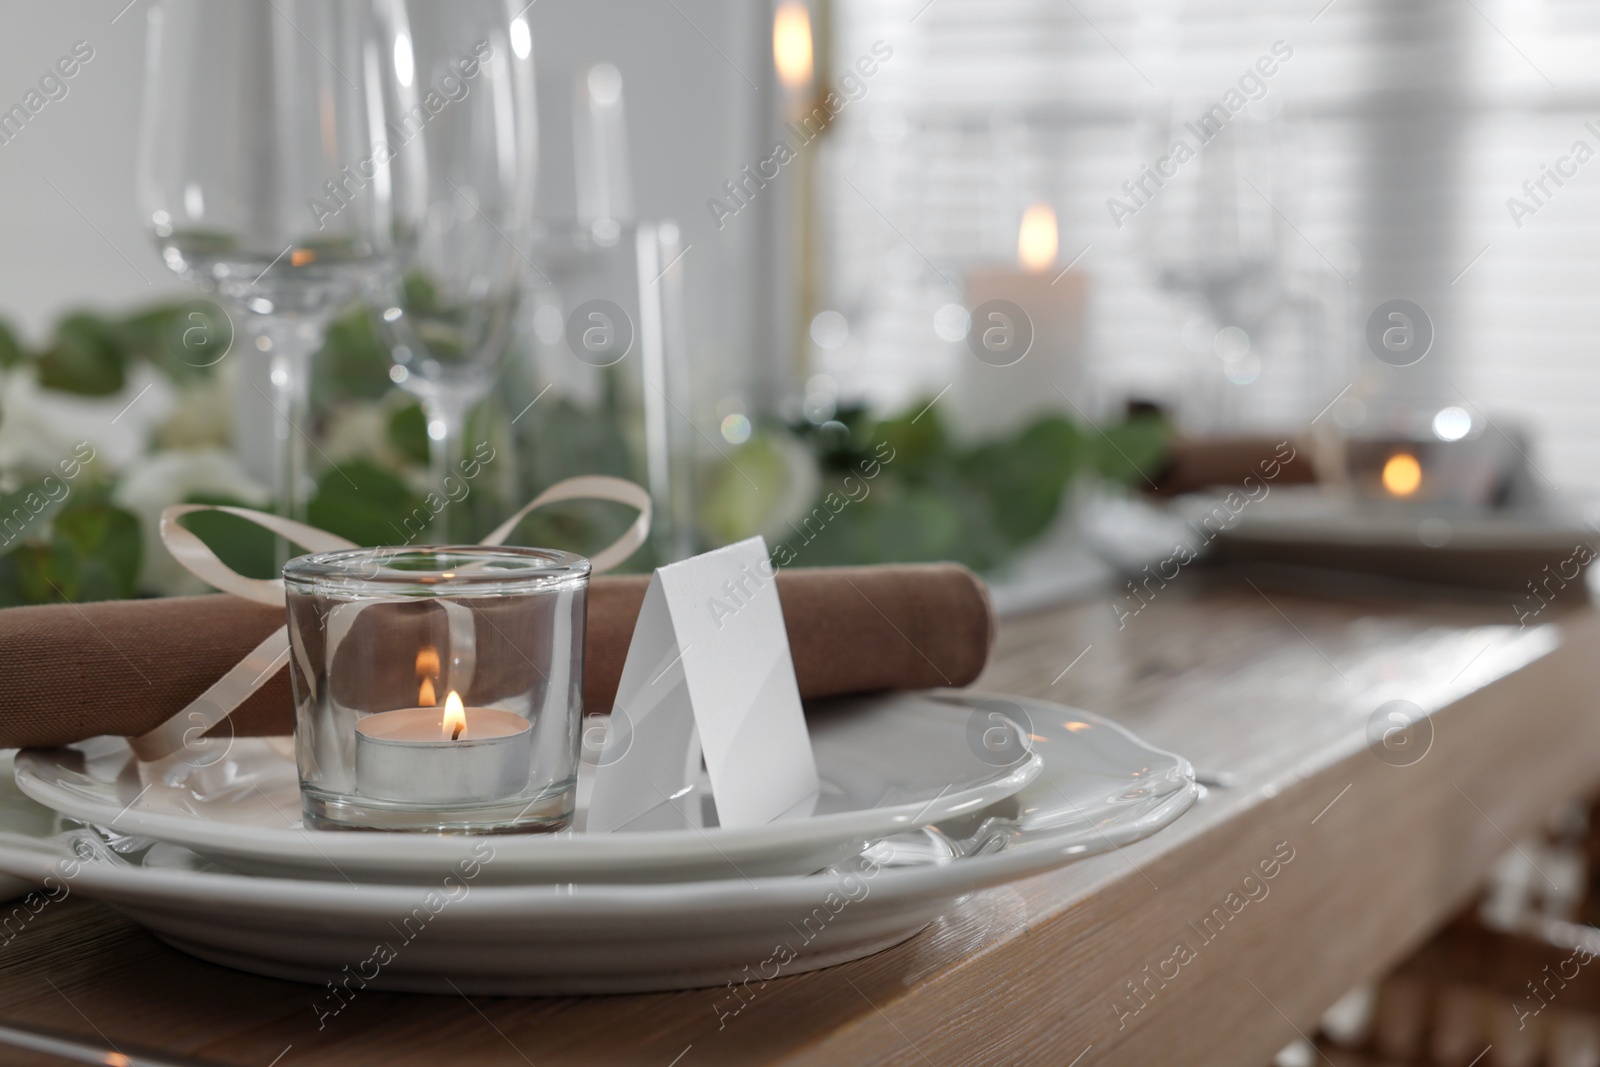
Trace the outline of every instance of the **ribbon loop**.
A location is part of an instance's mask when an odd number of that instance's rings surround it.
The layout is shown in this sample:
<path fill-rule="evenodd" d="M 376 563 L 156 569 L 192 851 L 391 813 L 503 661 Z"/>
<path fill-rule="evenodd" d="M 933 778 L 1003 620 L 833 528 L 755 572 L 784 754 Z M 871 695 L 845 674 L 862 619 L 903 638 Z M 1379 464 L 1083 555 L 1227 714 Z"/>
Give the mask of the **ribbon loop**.
<path fill-rule="evenodd" d="M 615 502 L 634 508 L 638 513 L 635 522 L 614 542 L 591 557 L 592 574 L 601 574 L 627 560 L 648 538 L 652 517 L 652 503 L 648 491 L 635 483 L 616 477 L 594 475 L 569 478 L 550 486 L 484 538 L 482 544 L 490 546 L 501 545 L 529 513 L 547 505 L 565 501 L 590 500 Z"/>
<path fill-rule="evenodd" d="M 242 518 L 315 552 L 332 551 L 359 547 L 352 542 L 306 524 L 256 510 L 223 505 L 181 504 L 166 507 L 160 516 L 159 533 L 164 545 L 176 561 L 193 575 L 220 591 L 268 605 L 284 605 L 284 587 L 281 579 L 254 579 L 241 575 L 226 564 L 196 535 L 176 521 L 184 515 L 204 511 L 220 511 Z"/>

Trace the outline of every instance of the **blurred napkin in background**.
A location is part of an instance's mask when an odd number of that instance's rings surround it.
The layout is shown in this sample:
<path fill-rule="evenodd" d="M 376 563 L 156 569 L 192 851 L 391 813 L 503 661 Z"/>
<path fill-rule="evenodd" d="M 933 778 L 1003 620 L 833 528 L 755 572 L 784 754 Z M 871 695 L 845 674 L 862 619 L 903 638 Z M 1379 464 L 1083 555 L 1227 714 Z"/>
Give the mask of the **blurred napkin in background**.
<path fill-rule="evenodd" d="M 1328 437 L 1225 437 L 1177 441 L 1155 483 L 1155 494 L 1172 497 L 1172 528 L 1190 551 L 1208 562 L 1270 581 L 1327 591 L 1372 592 L 1374 584 L 1350 585 L 1347 576 L 1365 576 L 1392 587 L 1398 583 L 1513 595 L 1521 618 L 1555 602 L 1578 603 L 1589 597 L 1582 571 L 1600 550 L 1600 537 L 1573 505 L 1541 490 L 1530 474 L 1527 437 L 1513 426 L 1503 432 L 1461 408 L 1398 410 L 1364 433 Z"/>

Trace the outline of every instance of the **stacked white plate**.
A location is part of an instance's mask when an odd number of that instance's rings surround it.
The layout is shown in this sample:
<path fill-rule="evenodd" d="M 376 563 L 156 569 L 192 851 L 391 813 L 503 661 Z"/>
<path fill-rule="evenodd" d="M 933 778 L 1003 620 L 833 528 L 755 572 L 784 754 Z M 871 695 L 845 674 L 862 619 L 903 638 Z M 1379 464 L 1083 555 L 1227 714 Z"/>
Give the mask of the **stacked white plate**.
<path fill-rule="evenodd" d="M 1152 834 L 1183 814 L 1197 795 L 1190 764 L 1089 713 L 1038 701 L 940 690 L 839 701 L 814 709 L 808 720 L 823 788 L 815 808 L 755 830 L 718 828 L 707 784 L 686 799 L 700 825 L 690 830 L 588 834 L 579 829 L 551 835 L 432 835 L 303 829 L 294 756 L 287 738 L 240 738 L 198 758 L 140 765 L 120 739 L 100 738 L 61 749 L 24 750 L 15 757 L 15 788 L 0 788 L 0 872 L 20 880 L 11 890 L 65 882 L 72 892 L 107 901 L 180 950 L 243 970 L 323 984 L 354 974 L 377 988 L 529 994 L 624 992 L 723 984 L 759 967 L 765 977 L 797 973 L 870 954 L 911 937 L 961 898 L 979 889 L 1036 874 Z"/>

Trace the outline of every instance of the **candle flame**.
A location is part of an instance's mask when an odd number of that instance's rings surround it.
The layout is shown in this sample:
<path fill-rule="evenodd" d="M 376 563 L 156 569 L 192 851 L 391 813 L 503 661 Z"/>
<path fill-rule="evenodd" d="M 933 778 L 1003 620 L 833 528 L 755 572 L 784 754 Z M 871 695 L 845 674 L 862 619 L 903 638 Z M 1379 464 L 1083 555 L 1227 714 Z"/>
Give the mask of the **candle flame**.
<path fill-rule="evenodd" d="M 1408 497 L 1416 492 L 1422 482 L 1422 471 L 1419 463 L 1414 456 L 1402 452 L 1391 456 L 1384 465 L 1381 477 L 1384 488 L 1393 495 L 1399 497 Z"/>
<path fill-rule="evenodd" d="M 1056 214 L 1049 204 L 1040 202 L 1030 205 L 1024 213 L 1019 230 L 1018 243 L 1018 258 L 1021 265 L 1029 271 L 1040 272 L 1052 265 L 1057 257 L 1059 240 Z"/>
<path fill-rule="evenodd" d="M 437 700 L 434 679 L 439 676 L 440 662 L 437 650 L 430 646 L 419 650 L 415 662 L 416 675 L 421 679 L 418 701 L 419 706 L 428 707 L 436 706 Z"/>
<path fill-rule="evenodd" d="M 448 694 L 446 699 L 445 710 L 442 721 L 442 735 L 448 740 L 458 740 L 467 725 L 467 721 L 463 704 L 456 692 L 452 690 Z"/>
<path fill-rule="evenodd" d="M 813 48 L 812 31 L 809 13 L 806 4 L 790 0 L 778 6 L 773 23 L 773 51 L 775 67 L 780 81 L 788 90 L 800 90 L 810 85 L 813 75 Z"/>

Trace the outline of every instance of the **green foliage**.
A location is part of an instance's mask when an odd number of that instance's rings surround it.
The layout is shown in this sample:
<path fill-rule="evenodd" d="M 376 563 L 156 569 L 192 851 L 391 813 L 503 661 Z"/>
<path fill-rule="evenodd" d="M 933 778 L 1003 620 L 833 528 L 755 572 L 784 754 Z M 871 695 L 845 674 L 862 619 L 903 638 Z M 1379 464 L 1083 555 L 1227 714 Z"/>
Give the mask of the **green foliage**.
<path fill-rule="evenodd" d="M 390 441 L 407 460 L 420 466 L 428 465 L 430 457 L 430 440 L 427 434 L 427 420 L 419 402 L 412 402 L 396 411 L 389 421 L 388 434 Z"/>
<path fill-rule="evenodd" d="M 116 393 L 125 386 L 128 357 L 115 326 L 108 320 L 93 314 L 78 312 L 67 315 L 57 325 L 49 346 L 37 359 L 40 384 L 49 388 L 91 396 L 103 396 Z"/>
<path fill-rule="evenodd" d="M 313 360 L 311 389 L 314 407 L 325 408 L 348 399 L 377 399 L 389 391 L 393 384 L 389 376 L 391 366 L 388 351 L 378 334 L 371 314 L 365 308 L 357 308 L 333 320 L 325 332 L 324 345 Z"/>
<path fill-rule="evenodd" d="M 307 521 L 314 526 L 364 546 L 398 545 L 418 540 L 427 540 L 426 533 L 433 520 L 425 501 L 391 471 L 364 460 L 353 460 L 330 469 L 321 476 L 315 493 L 307 506 Z"/>
<path fill-rule="evenodd" d="M 860 408 L 841 409 L 829 425 L 793 427 L 811 447 L 827 477 L 813 508 L 779 536 L 797 565 L 813 566 L 896 561 L 910 562 L 952 559 L 989 571 L 1048 530 L 1058 515 L 1067 489 L 1077 479 L 1089 475 L 1127 484 L 1142 484 L 1143 472 L 1157 469 L 1169 432 L 1162 419 L 1145 415 L 1105 429 L 1085 428 L 1062 416 L 1043 416 L 1011 436 L 964 447 L 950 438 L 935 408 L 917 403 L 907 414 L 879 421 Z M 781 563 L 786 553 L 775 544 L 774 551 Z"/>
<path fill-rule="evenodd" d="M 140 526 L 135 516 L 106 502 L 89 502 L 69 504 L 55 519 L 51 551 L 70 560 L 72 573 L 62 589 L 67 599 L 75 601 L 131 598 L 136 593 L 142 547 Z"/>
<path fill-rule="evenodd" d="M 791 458 L 784 450 L 781 430 L 762 430 L 745 442 L 725 452 L 725 461 L 712 459 L 704 477 L 704 495 L 699 514 L 700 523 L 708 539 L 715 544 L 724 544 L 746 537 L 797 492 Z"/>
<path fill-rule="evenodd" d="M 7 324 L 0 320 L 0 367 L 9 368 L 29 361 L 35 365 L 42 386 L 83 396 L 107 396 L 122 390 L 134 365 L 142 361 L 157 367 L 179 384 L 207 377 L 224 350 L 219 346 L 214 356 L 205 346 L 230 344 L 235 327 L 225 309 L 203 298 L 178 303 L 149 306 L 120 318 L 83 311 L 70 312 L 57 322 L 49 340 L 41 350 L 30 351 Z M 198 337 L 199 347 L 179 352 L 176 347 L 197 328 L 203 331 Z"/>
<path fill-rule="evenodd" d="M 444 310 L 433 282 L 424 273 L 413 271 L 405 275 L 402 281 L 404 304 L 411 314 L 423 316 L 432 316 L 440 313 Z"/>
<path fill-rule="evenodd" d="M 86 486 L 39 510 L 21 532 L 26 539 L 0 559 L 0 606 L 121 599 L 135 595 L 141 556 L 141 534 L 136 517 L 110 503 L 104 487 Z M 36 507 L 43 483 L 8 494 L 0 503 L 6 516 L 32 511 L 26 497 L 33 492 Z M 14 525 L 7 527 L 8 535 L 19 528 Z"/>
<path fill-rule="evenodd" d="M 0 368 L 11 368 L 26 359 L 26 354 L 10 325 L 3 320 L 0 320 Z"/>
<path fill-rule="evenodd" d="M 176 383 L 186 384 L 205 379 L 213 373 L 213 368 L 228 354 L 235 354 L 242 349 L 238 328 L 223 307 L 210 300 L 196 299 L 176 305 L 164 305 L 137 312 L 113 324 L 126 361 L 143 360 L 157 367 Z"/>
<path fill-rule="evenodd" d="M 197 536 L 228 566 L 246 577 L 268 579 L 277 577 L 276 536 L 269 531 L 240 517 L 223 512 L 196 512 L 181 518 L 182 524 Z M 239 499 L 219 494 L 194 494 L 185 499 L 185 503 L 248 507 L 252 506 Z"/>
<path fill-rule="evenodd" d="M 1076 425 L 1062 416 L 1048 416 L 1028 426 L 1015 437 L 984 444 L 959 456 L 956 461 L 967 483 L 982 493 L 1001 537 L 1012 547 L 1020 546 L 1044 533 L 1056 517 L 1066 485 L 1082 470 L 1090 452 Z"/>
<path fill-rule="evenodd" d="M 1118 483 L 1142 488 L 1150 485 L 1153 476 L 1161 467 L 1168 445 L 1170 430 L 1163 418 L 1147 414 L 1134 417 L 1120 424 L 1108 428 L 1095 440 L 1097 468 L 1102 477 Z"/>
<path fill-rule="evenodd" d="M 1090 477 L 1141 488 L 1159 466 L 1170 432 L 1160 417 L 1145 415 L 1100 428 L 1048 415 L 1003 438 L 968 445 L 951 438 L 935 406 L 921 402 L 894 418 L 878 418 L 862 407 L 844 407 L 824 426 L 761 427 L 748 442 L 710 459 L 697 495 L 702 532 L 716 544 L 760 530 L 815 482 L 820 487 L 810 509 L 768 534 L 775 551 L 785 545 L 798 565 L 956 559 L 983 571 L 993 569 L 1051 528 L 1074 481 Z M 639 429 L 630 422 L 621 367 L 603 372 L 599 404 L 592 410 L 552 394 L 507 428 L 505 411 L 485 404 L 470 420 L 467 442 L 493 442 L 500 454 L 469 482 L 466 498 L 446 502 L 442 486 L 420 494 L 408 478 L 427 467 L 431 445 L 420 405 L 407 402 L 390 416 L 386 436 L 404 466 L 400 473 L 368 460 L 347 460 L 321 474 L 306 517 L 312 524 L 366 546 L 432 540 L 437 512 L 449 514 L 454 537 L 476 540 L 512 507 L 562 478 L 601 473 L 641 481 Z M 84 480 L 61 501 L 50 501 L 41 481 L 0 497 L 0 605 L 132 596 L 137 588 L 141 536 L 135 517 L 110 503 L 109 487 Z M 220 344 L 235 325 L 217 305 L 193 300 L 145 307 L 120 318 L 79 311 L 63 316 L 44 345 L 33 351 L 0 321 L 0 369 L 33 363 L 43 386 L 85 396 L 108 397 L 125 388 L 137 363 L 147 363 L 182 385 L 212 375 L 215 363 L 186 345 L 195 328 L 207 344 Z M 370 311 L 355 308 L 333 321 L 311 366 L 314 419 L 348 402 L 377 400 L 393 392 L 390 356 Z M 611 503 L 574 502 L 539 511 L 522 522 L 511 541 L 593 552 L 613 540 L 634 520 L 631 510 Z M 208 512 L 184 521 L 239 573 L 266 578 L 276 572 L 274 536 L 233 516 Z M 406 278 L 405 301 L 421 328 L 446 327 L 446 315 L 424 279 Z M 648 569 L 657 562 L 648 547 L 625 565 L 626 570 Z M 427 342 L 443 352 L 449 339 L 440 335 Z M 191 502 L 238 503 L 210 495 Z"/>
<path fill-rule="evenodd" d="M 25 540 L 38 536 L 40 531 L 48 529 L 48 524 L 65 503 L 66 495 L 52 499 L 50 490 L 60 491 L 60 479 L 51 478 L 52 485 L 42 479 L 23 485 L 13 492 L 0 495 L 0 539 L 10 544 L 20 538 Z"/>

